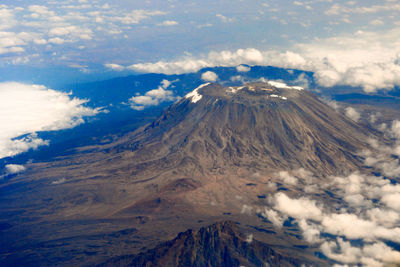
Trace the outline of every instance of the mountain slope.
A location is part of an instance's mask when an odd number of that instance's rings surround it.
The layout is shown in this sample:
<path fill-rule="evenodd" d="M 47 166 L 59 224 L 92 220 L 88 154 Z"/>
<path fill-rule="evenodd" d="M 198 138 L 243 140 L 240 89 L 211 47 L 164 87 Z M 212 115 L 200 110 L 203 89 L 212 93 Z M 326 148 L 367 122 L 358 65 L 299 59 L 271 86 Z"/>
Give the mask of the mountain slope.
<path fill-rule="evenodd" d="M 166 110 L 162 116 L 150 125 L 138 131 L 124 140 L 117 146 L 110 148 L 111 152 L 133 151 L 132 157 L 138 163 L 136 169 L 140 172 L 142 163 L 156 169 L 165 161 L 180 159 L 178 164 L 190 164 L 199 176 L 213 172 L 225 172 L 233 167 L 261 169 L 306 168 L 325 174 L 330 174 L 345 169 L 357 169 L 361 166 L 356 152 L 367 146 L 365 141 L 369 135 L 374 133 L 335 111 L 320 101 L 312 94 L 303 90 L 277 88 L 267 84 L 260 83 L 246 86 L 225 88 L 217 84 L 205 86 L 197 91 L 199 100 L 195 102 L 193 96 L 184 99 Z M 168 168 L 179 168 L 179 166 L 168 164 Z M 191 168 L 187 173 L 193 173 Z"/>

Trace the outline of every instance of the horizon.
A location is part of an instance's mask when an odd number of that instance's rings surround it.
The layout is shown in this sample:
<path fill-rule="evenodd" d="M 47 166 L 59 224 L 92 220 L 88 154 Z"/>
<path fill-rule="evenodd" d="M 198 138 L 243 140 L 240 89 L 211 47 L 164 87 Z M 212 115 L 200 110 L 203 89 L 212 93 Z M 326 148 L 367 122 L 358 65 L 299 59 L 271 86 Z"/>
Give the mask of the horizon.
<path fill-rule="evenodd" d="M 57 84 L 53 77 L 58 76 L 66 85 L 68 80 L 82 82 L 141 73 L 157 73 L 174 74 L 195 72 L 205 67 L 224 66 L 236 66 L 241 64 L 283 67 L 313 71 L 318 84 L 325 87 L 337 85 L 362 86 L 367 93 L 380 89 L 391 90 L 400 82 L 399 56 L 400 52 L 398 36 L 400 25 L 396 15 L 400 8 L 400 4 L 393 0 L 379 1 L 343 1 L 321 0 L 299 1 L 255 1 L 250 3 L 241 0 L 229 1 L 147 1 L 139 3 L 128 1 L 90 1 L 86 0 L 46 1 L 6 1 L 0 7 L 0 59 L 1 81 L 23 81 L 29 83 L 46 85 Z M 382 74 L 383 70 L 390 73 Z"/>

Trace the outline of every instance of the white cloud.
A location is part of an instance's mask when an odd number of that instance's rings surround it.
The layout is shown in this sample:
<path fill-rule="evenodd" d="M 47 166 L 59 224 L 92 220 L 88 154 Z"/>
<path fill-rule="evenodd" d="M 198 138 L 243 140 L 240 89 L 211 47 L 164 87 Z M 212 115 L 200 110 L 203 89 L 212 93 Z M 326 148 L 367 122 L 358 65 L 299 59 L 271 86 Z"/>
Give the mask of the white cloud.
<path fill-rule="evenodd" d="M 61 178 L 57 180 L 51 182 L 51 184 L 55 185 L 62 184 L 66 182 L 66 179 L 65 178 Z"/>
<path fill-rule="evenodd" d="M 247 66 L 243 65 L 240 65 L 236 67 L 237 72 L 247 72 L 251 70 L 251 68 Z"/>
<path fill-rule="evenodd" d="M 169 74 L 180 74 L 190 72 L 195 72 L 205 67 L 220 66 L 237 66 L 241 64 L 254 65 L 259 65 L 267 62 L 267 60 L 259 50 L 252 48 L 240 49 L 234 52 L 229 51 L 215 52 L 210 52 L 206 58 L 198 59 L 189 58 L 181 60 L 169 62 L 160 61 L 155 63 L 141 63 L 128 66 L 128 69 L 140 72 L 162 73 Z"/>
<path fill-rule="evenodd" d="M 17 24 L 17 22 L 15 18 L 14 11 L 5 7 L 1 8 L 0 6 L 0 31 L 3 30 L 11 28 L 15 25 Z"/>
<path fill-rule="evenodd" d="M 361 6 L 349 7 L 339 4 L 335 3 L 327 10 L 325 12 L 326 15 L 332 15 L 353 14 L 372 14 L 385 11 L 400 11 L 400 4 L 393 2 L 388 1 L 382 5 Z"/>
<path fill-rule="evenodd" d="M 64 36 L 69 38 L 67 39 L 71 39 L 73 40 L 75 38 L 85 40 L 90 40 L 93 38 L 93 34 L 92 30 L 89 29 L 76 26 L 66 26 L 64 27 L 55 27 L 51 29 L 50 28 L 49 35 L 52 36 Z"/>
<path fill-rule="evenodd" d="M 172 20 L 167 20 L 165 21 L 164 21 L 161 23 L 157 25 L 161 26 L 174 26 L 180 24 L 176 21 Z"/>
<path fill-rule="evenodd" d="M 245 81 L 244 77 L 243 77 L 240 75 L 234 75 L 236 76 L 231 76 L 230 79 L 231 81 L 236 82 L 243 82 Z"/>
<path fill-rule="evenodd" d="M 324 231 L 331 234 L 341 236 L 345 236 L 350 239 L 365 239 L 369 240 L 372 239 L 383 238 L 399 242 L 400 240 L 399 229 L 388 229 L 384 227 L 378 226 L 375 222 L 367 220 L 360 219 L 356 214 L 333 214 L 324 217 L 321 224 L 324 228 Z"/>
<path fill-rule="evenodd" d="M 13 164 L 8 164 L 4 167 L 6 168 L 6 173 L 9 174 L 14 174 L 22 172 L 26 170 L 26 169 L 23 165 Z"/>
<path fill-rule="evenodd" d="M 360 118 L 361 115 L 360 114 L 355 108 L 351 107 L 347 107 L 345 110 L 345 115 L 349 118 L 355 121 L 356 122 L 358 122 Z"/>
<path fill-rule="evenodd" d="M 397 37 L 400 33 L 400 28 L 395 28 L 391 30 L 376 32 L 368 32 L 358 31 L 351 35 L 346 35 L 323 39 L 316 39 L 309 43 L 298 44 L 292 47 L 291 51 L 282 52 L 273 50 L 261 51 L 253 48 L 241 49 L 233 51 L 210 52 L 207 56 L 199 58 L 187 58 L 169 62 L 161 61 L 154 63 L 142 63 L 130 65 L 128 68 L 134 71 L 173 74 L 178 74 L 197 71 L 204 67 L 223 66 L 237 66 L 242 64 L 251 65 L 268 65 L 286 68 L 301 69 L 315 72 L 314 77 L 319 85 L 327 87 L 338 85 L 360 86 L 367 92 L 373 92 L 381 88 L 390 90 L 396 85 L 400 85 L 400 57 L 400 41 Z"/>
<path fill-rule="evenodd" d="M 281 171 L 278 173 L 279 179 L 279 180 L 283 182 L 284 184 L 289 185 L 297 185 L 298 181 L 297 178 L 289 174 L 289 172 L 285 171 Z"/>
<path fill-rule="evenodd" d="M 179 97 L 174 95 L 173 91 L 167 89 L 170 85 L 172 82 L 167 80 L 163 80 L 158 88 L 156 89 L 151 90 L 147 92 L 143 95 L 134 96 L 129 99 L 129 103 L 132 109 L 138 110 L 142 110 L 150 106 L 154 106 L 158 105 L 163 102 L 168 101 L 175 101 L 179 99 Z"/>
<path fill-rule="evenodd" d="M 0 31 L 0 54 L 9 53 L 16 53 L 25 51 L 25 49 L 21 46 L 24 46 L 28 44 L 30 40 L 31 40 L 35 37 L 27 33 L 17 33 L 19 34 L 12 32 L 4 32 Z"/>
<path fill-rule="evenodd" d="M 389 177 L 398 177 L 400 174 L 400 160 L 392 155 L 400 156 L 400 122 L 395 119 L 389 129 L 386 124 L 381 125 L 381 130 L 385 132 L 385 135 L 389 138 L 393 140 L 393 145 L 388 145 L 379 141 L 375 139 L 369 139 L 366 141 L 370 144 L 374 151 L 369 150 L 365 150 L 360 153 L 365 159 L 364 163 L 368 166 L 374 167 L 376 169 L 380 171 L 385 175 Z"/>
<path fill-rule="evenodd" d="M 233 22 L 234 20 L 233 18 L 229 18 L 221 14 L 217 14 L 216 17 L 220 19 L 222 22 L 227 23 Z"/>
<path fill-rule="evenodd" d="M 120 16 L 116 16 L 111 18 L 112 20 L 121 22 L 124 24 L 137 24 L 142 20 L 144 20 L 154 16 L 165 15 L 166 13 L 161 11 L 141 10 L 134 10 L 130 12 L 123 14 Z"/>
<path fill-rule="evenodd" d="M 43 16 L 53 16 L 54 14 L 54 12 L 53 11 L 49 11 L 47 7 L 46 6 L 38 5 L 30 5 L 28 8 L 28 10 L 32 12 L 33 14 L 37 14 Z"/>
<path fill-rule="evenodd" d="M 381 199 L 382 203 L 386 204 L 386 206 L 392 209 L 400 212 L 400 192 L 396 192 L 396 193 L 387 194 L 382 197 Z"/>
<path fill-rule="evenodd" d="M 260 211 L 260 215 L 266 217 L 277 227 L 281 228 L 288 215 L 296 220 L 305 240 L 320 250 L 325 256 L 342 264 L 369 266 L 384 266 L 391 265 L 395 266 L 400 263 L 400 253 L 385 245 L 383 241 L 392 241 L 396 243 L 400 243 L 400 185 L 391 183 L 388 179 L 355 172 L 347 176 L 320 178 L 313 177 L 311 173 L 303 169 L 289 172 L 281 172 L 280 179 L 294 175 L 298 182 L 307 186 L 311 184 L 317 185 L 314 192 L 321 194 L 328 189 L 335 197 L 328 196 L 321 198 L 314 195 L 301 195 L 297 190 L 296 196 L 291 195 L 281 192 L 276 193 L 269 199 L 270 207 L 264 207 L 265 211 Z M 345 200 L 337 203 L 337 199 Z M 397 129 L 397 124 L 392 128 Z M 374 147 L 379 147 L 378 142 Z M 352 243 L 352 239 L 358 242 Z"/>
<path fill-rule="evenodd" d="M 211 71 L 209 71 L 202 73 L 201 78 L 204 81 L 210 82 L 214 82 L 217 81 L 218 77 L 217 74 Z"/>
<path fill-rule="evenodd" d="M 272 209 L 269 209 L 265 207 L 264 213 L 263 211 L 261 214 L 261 215 L 271 221 L 275 226 L 280 228 L 283 224 L 287 217 L 282 215 L 276 211 Z"/>
<path fill-rule="evenodd" d="M 321 209 L 317 206 L 315 201 L 305 198 L 293 199 L 289 197 L 284 193 L 280 192 L 275 195 L 275 210 L 278 210 L 283 213 L 294 218 L 301 219 L 313 219 L 318 221 L 321 220 L 322 213 Z"/>
<path fill-rule="evenodd" d="M 57 37 L 53 38 L 51 38 L 47 41 L 50 43 L 57 44 L 59 44 L 59 45 L 64 43 L 65 41 L 64 39 Z"/>
<path fill-rule="evenodd" d="M 384 22 L 383 21 L 379 19 L 375 19 L 375 20 L 370 21 L 370 24 L 375 26 L 379 26 L 384 25 Z"/>
<path fill-rule="evenodd" d="M 125 7 L 122 9 L 118 9 L 118 5 L 102 7 L 98 5 L 80 2 L 82 4 L 76 5 L 49 3 L 49 5 L 22 5 L 22 7 L 9 8 L 6 6 L 0 6 L 0 54 L 9 54 L 26 52 L 26 54 L 33 51 L 37 54 L 38 49 L 43 49 L 43 47 L 35 47 L 39 45 L 50 44 L 63 45 L 68 48 L 68 46 L 74 43 L 91 40 L 97 37 L 97 41 L 108 35 L 117 35 L 125 32 L 131 30 L 131 25 L 140 23 L 144 20 L 157 16 L 166 15 L 165 11 L 153 10 L 130 9 Z M 19 35 L 30 35 L 30 39 L 21 39 Z M 172 25 L 174 21 L 165 21 L 165 25 Z M 14 45 L 10 45 L 11 40 L 19 44 Z M 2 31 L 6 31 L 9 36 L 5 37 Z M 49 46 L 45 49 L 56 49 Z M 13 63 L 12 59 L 7 63 Z M 4 45 L 5 41 L 9 44 Z"/>
<path fill-rule="evenodd" d="M 50 131 L 71 128 L 84 122 L 83 116 L 92 116 L 100 111 L 97 109 L 92 109 L 82 106 L 88 101 L 74 98 L 72 100 L 67 94 L 55 91 L 40 85 L 32 85 L 13 82 L 0 83 L 0 158 L 12 156 L 30 149 L 35 149 L 42 145 L 47 145 L 48 141 L 43 140 L 33 133 L 40 131 Z M 28 135 L 21 138 L 16 138 L 23 135 Z"/>
<path fill-rule="evenodd" d="M 118 64 L 110 63 L 106 63 L 108 64 L 103 65 L 107 68 L 117 71 L 122 71 L 126 68 L 123 66 Z"/>

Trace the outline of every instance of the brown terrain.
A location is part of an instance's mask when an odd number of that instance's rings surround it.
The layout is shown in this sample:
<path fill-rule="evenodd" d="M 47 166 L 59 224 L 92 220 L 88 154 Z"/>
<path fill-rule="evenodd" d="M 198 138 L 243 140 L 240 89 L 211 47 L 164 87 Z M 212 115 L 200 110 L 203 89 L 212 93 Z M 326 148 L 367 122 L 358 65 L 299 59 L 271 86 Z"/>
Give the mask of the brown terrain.
<path fill-rule="evenodd" d="M 79 148 L 73 156 L 60 157 L 48 162 L 27 164 L 27 171 L 0 185 L 0 237 L 3 241 L 0 250 L 0 261 L 9 266 L 22 263 L 26 265 L 90 265 L 102 263 L 113 257 L 131 255 L 107 261 L 121 266 L 149 262 L 150 266 L 188 266 L 187 261 L 194 266 L 203 266 L 207 256 L 214 257 L 225 253 L 221 247 L 210 249 L 210 245 L 226 247 L 226 254 L 233 265 L 223 265 L 220 261 L 207 266 L 259 266 L 260 262 L 283 266 L 298 265 L 312 262 L 316 265 L 329 265 L 325 261 L 316 257 L 314 252 L 302 238 L 297 227 L 292 225 L 277 229 L 255 211 L 249 212 L 247 206 L 268 206 L 269 182 L 276 182 L 281 185 L 277 190 L 284 190 L 291 194 L 301 191 L 302 187 L 283 186 L 276 176 L 277 171 L 303 168 L 312 172 L 324 183 L 327 176 L 355 170 L 367 171 L 358 152 L 368 147 L 366 141 L 369 136 L 378 136 L 378 132 L 354 122 L 322 102 L 313 94 L 304 90 L 277 88 L 265 83 L 252 83 L 244 86 L 227 88 L 216 84 L 207 85 L 168 108 L 156 121 L 139 129 L 108 145 Z M 254 235 L 255 241 L 246 243 L 240 231 Z M 210 232 L 220 236 L 217 240 L 210 240 L 205 235 Z M 215 222 L 226 220 L 235 221 L 203 228 Z M 329 196 L 321 194 L 321 201 L 329 201 Z M 187 255 L 178 261 L 179 252 Z M 197 255 L 195 261 L 186 254 Z"/>

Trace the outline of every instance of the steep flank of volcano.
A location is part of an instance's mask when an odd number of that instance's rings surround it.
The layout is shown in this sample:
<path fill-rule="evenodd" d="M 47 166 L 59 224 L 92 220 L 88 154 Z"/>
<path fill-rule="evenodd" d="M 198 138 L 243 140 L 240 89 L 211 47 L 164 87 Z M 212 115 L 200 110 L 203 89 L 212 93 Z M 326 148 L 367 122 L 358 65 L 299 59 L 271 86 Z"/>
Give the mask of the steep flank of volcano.
<path fill-rule="evenodd" d="M 321 174 L 330 174 L 346 169 L 358 169 L 361 164 L 356 152 L 366 147 L 366 138 L 374 133 L 337 112 L 322 102 L 313 94 L 298 87 L 291 87 L 276 83 L 254 83 L 239 87 L 223 87 L 217 84 L 204 84 L 166 110 L 158 120 L 134 133 L 109 150 L 129 154 L 135 161 L 135 170 L 138 174 L 147 168 L 163 171 L 167 169 L 179 170 L 185 174 L 204 175 L 208 173 L 224 173 L 235 168 L 260 169 L 292 169 L 301 167 L 313 170 Z"/>

